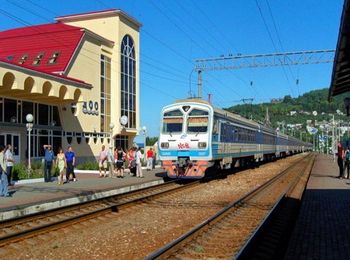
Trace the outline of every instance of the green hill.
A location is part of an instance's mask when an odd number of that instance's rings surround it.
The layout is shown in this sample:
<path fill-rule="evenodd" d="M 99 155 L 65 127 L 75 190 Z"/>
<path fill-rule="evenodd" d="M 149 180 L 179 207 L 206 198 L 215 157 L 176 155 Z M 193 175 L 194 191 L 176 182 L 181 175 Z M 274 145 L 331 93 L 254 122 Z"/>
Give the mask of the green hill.
<path fill-rule="evenodd" d="M 244 104 L 232 106 L 225 109 L 231 112 L 235 112 L 247 118 L 251 118 L 256 121 L 263 122 L 265 118 L 267 108 L 268 108 L 271 125 L 275 128 L 283 122 L 286 127 L 289 124 L 302 124 L 305 130 L 307 120 L 312 120 L 312 124 L 323 122 L 332 120 L 332 114 L 334 114 L 336 120 L 348 121 L 344 105 L 343 99 L 350 94 L 344 94 L 336 97 L 330 102 L 328 102 L 328 90 L 326 87 L 325 89 L 315 90 L 305 93 L 301 96 L 294 98 L 288 95 L 278 100 L 274 100 L 274 102 L 257 104 Z M 313 115 L 313 111 L 317 112 L 316 116 Z"/>

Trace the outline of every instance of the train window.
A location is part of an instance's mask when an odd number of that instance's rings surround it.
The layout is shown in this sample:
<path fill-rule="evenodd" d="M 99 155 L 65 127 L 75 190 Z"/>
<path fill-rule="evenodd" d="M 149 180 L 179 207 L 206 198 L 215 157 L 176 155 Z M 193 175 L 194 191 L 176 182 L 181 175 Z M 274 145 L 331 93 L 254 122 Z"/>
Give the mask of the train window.
<path fill-rule="evenodd" d="M 218 134 L 218 120 L 214 120 L 213 123 L 213 134 Z"/>
<path fill-rule="evenodd" d="M 206 116 L 208 115 L 208 111 L 201 110 L 197 109 L 193 109 L 189 114 L 189 116 Z"/>
<path fill-rule="evenodd" d="M 233 128 L 235 127 L 229 124 L 222 123 L 221 126 L 220 137 L 220 141 L 222 142 L 229 143 L 233 143 L 235 140 L 234 141 L 235 131 L 238 131 Z"/>
<path fill-rule="evenodd" d="M 208 117 L 189 117 L 188 120 L 187 126 L 187 130 L 190 134 L 190 132 L 194 133 L 207 132 L 208 126 Z"/>
<path fill-rule="evenodd" d="M 163 121 L 163 130 L 162 128 L 163 133 L 170 133 L 182 132 L 183 118 L 164 118 Z"/>
<path fill-rule="evenodd" d="M 172 117 L 183 116 L 182 112 L 178 109 L 176 110 L 169 111 L 164 113 L 164 117 Z"/>

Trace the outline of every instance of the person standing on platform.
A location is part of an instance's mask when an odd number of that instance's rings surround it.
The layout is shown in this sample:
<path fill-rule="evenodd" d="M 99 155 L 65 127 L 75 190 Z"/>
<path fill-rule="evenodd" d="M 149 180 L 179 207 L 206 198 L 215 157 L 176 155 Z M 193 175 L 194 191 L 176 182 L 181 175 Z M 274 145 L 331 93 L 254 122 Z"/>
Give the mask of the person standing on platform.
<path fill-rule="evenodd" d="M 135 176 L 136 174 L 136 163 L 135 159 L 136 153 L 136 149 L 137 148 L 133 147 L 129 149 L 127 156 L 128 163 L 129 173 L 131 176 Z"/>
<path fill-rule="evenodd" d="M 338 178 L 342 179 L 343 178 L 344 170 L 344 156 L 345 154 L 342 146 L 340 142 L 338 142 L 337 145 L 337 161 L 339 169 L 339 174 Z"/>
<path fill-rule="evenodd" d="M 123 169 L 126 154 L 121 147 L 122 146 L 119 146 L 116 151 L 115 155 L 116 165 L 116 174 L 118 178 L 124 178 L 124 167 Z"/>
<path fill-rule="evenodd" d="M 8 192 L 8 180 L 6 170 L 7 170 L 5 160 L 4 152 L 4 148 L 1 144 L 0 147 L 0 196 L 3 197 L 11 197 L 9 193 Z"/>
<path fill-rule="evenodd" d="M 350 147 L 346 147 L 348 148 L 346 149 L 344 157 L 345 157 L 345 161 L 344 172 L 346 169 L 347 175 L 347 179 L 349 179 L 350 161 Z"/>
<path fill-rule="evenodd" d="M 157 158 L 157 154 L 158 153 L 154 152 L 153 161 L 152 169 L 155 169 L 156 162 Z"/>
<path fill-rule="evenodd" d="M 150 148 L 147 152 L 147 171 L 148 171 L 152 170 L 153 166 L 153 160 L 154 154 L 152 148 Z"/>
<path fill-rule="evenodd" d="M 110 147 L 107 152 L 107 159 L 109 167 L 109 177 L 112 178 L 114 174 L 114 156 L 113 152 L 112 147 Z"/>
<path fill-rule="evenodd" d="M 77 181 L 76 177 L 74 173 L 74 168 L 76 161 L 76 159 L 74 151 L 73 151 L 71 146 L 68 146 L 68 149 L 65 154 L 66 162 L 67 166 L 66 173 L 66 182 L 69 183 L 69 181 Z"/>
<path fill-rule="evenodd" d="M 138 148 L 135 156 L 136 164 L 136 177 L 143 178 L 142 167 L 141 161 L 143 156 L 141 152 L 141 148 Z"/>
<path fill-rule="evenodd" d="M 12 146 L 11 144 L 8 144 L 6 149 L 5 154 L 6 170 L 7 177 L 8 181 L 8 184 L 9 186 L 13 185 L 11 183 L 12 172 L 13 166 L 15 162 L 14 157 L 13 159 Z"/>
<path fill-rule="evenodd" d="M 66 162 L 66 158 L 62 148 L 59 148 L 59 153 L 57 155 L 56 165 L 59 171 L 58 184 L 59 185 L 63 185 L 63 180 L 64 170 L 67 166 Z"/>
<path fill-rule="evenodd" d="M 44 145 L 43 146 L 45 152 L 44 157 L 45 162 L 44 165 L 44 178 L 45 182 L 51 182 L 51 171 L 52 165 L 54 162 L 54 154 L 52 150 L 52 146 L 48 144 Z"/>
<path fill-rule="evenodd" d="M 103 177 L 107 177 L 107 172 L 106 174 L 107 166 L 107 157 L 108 155 L 106 150 L 105 149 L 105 145 L 102 145 L 102 149 L 99 154 L 99 162 L 98 160 L 99 166 L 99 178 Z M 101 171 L 102 167 L 104 171 L 104 175 L 102 175 L 102 169 Z"/>

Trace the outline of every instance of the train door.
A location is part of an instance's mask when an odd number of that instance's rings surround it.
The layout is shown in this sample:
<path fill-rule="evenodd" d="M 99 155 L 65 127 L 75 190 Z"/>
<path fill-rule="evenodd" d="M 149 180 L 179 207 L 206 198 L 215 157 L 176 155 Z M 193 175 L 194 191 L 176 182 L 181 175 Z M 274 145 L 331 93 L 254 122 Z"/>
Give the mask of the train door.
<path fill-rule="evenodd" d="M 14 159 L 16 162 L 20 162 L 20 135 L 15 133 L 0 133 L 0 145 L 3 145 L 4 147 L 9 144 L 13 145 L 12 146 L 12 151 Z"/>

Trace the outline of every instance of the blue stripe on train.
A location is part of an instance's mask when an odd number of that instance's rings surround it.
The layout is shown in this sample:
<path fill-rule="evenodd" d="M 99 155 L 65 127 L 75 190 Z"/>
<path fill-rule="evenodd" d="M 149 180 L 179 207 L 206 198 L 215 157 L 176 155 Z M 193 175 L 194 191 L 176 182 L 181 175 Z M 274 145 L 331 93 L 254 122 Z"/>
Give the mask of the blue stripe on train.
<path fill-rule="evenodd" d="M 213 152 L 213 159 L 219 159 L 225 157 L 241 157 L 243 155 L 251 155 L 264 153 L 265 154 L 269 154 L 277 152 L 274 150 L 265 150 L 263 151 L 252 151 L 246 152 L 228 153 L 217 153 Z"/>
<path fill-rule="evenodd" d="M 208 156 L 209 154 L 209 149 L 205 150 L 194 150 L 186 151 L 168 150 L 164 151 L 160 150 L 159 153 L 160 156 L 181 157 L 186 157 L 190 156 L 192 157 L 201 156 L 199 157 Z"/>

